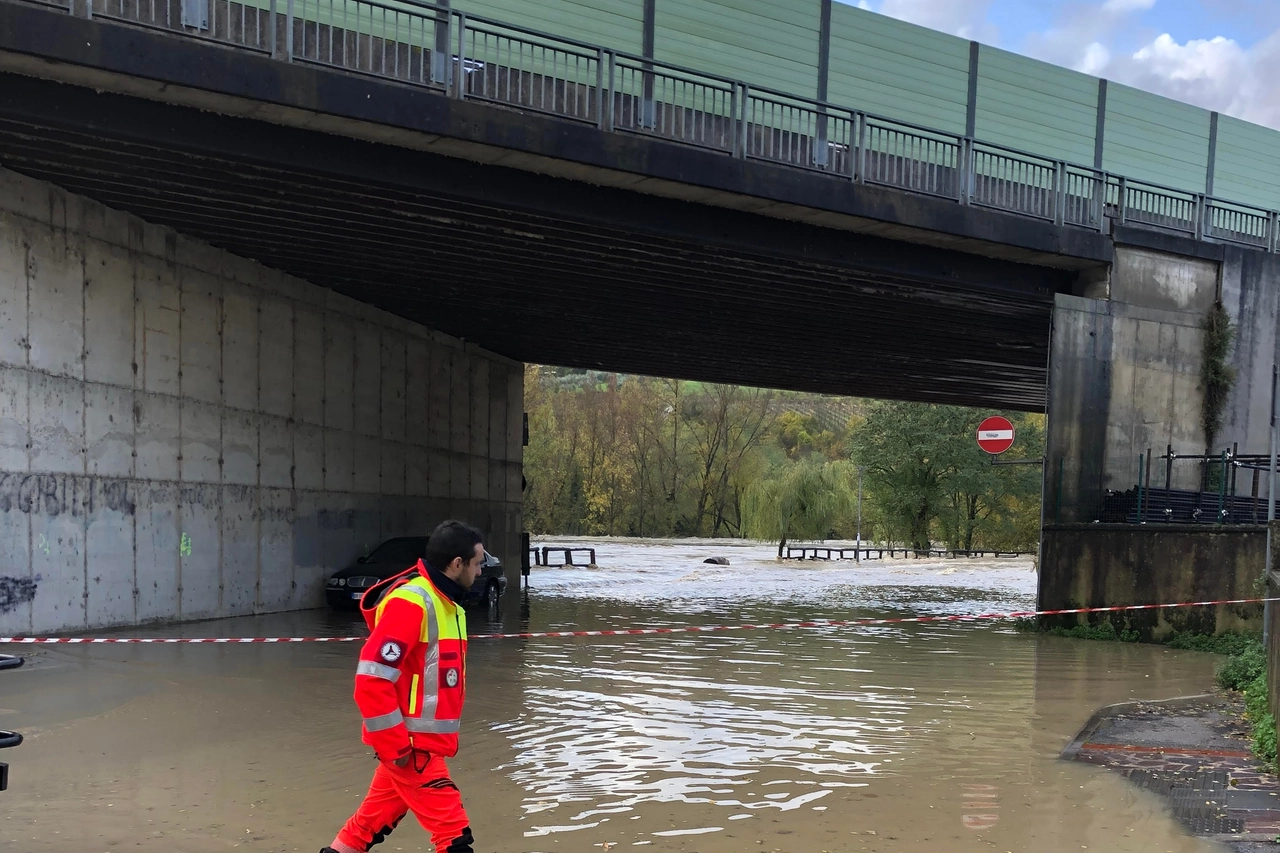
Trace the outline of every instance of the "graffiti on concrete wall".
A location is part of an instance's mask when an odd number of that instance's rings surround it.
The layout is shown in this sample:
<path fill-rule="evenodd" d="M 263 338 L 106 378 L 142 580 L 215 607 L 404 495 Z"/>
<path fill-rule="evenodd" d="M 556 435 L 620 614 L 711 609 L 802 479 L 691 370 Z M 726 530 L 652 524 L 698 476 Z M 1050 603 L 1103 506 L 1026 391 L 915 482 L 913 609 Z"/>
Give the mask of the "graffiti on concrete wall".
<path fill-rule="evenodd" d="M 61 474 L 37 474 L 3 473 L 0 477 L 0 513 L 18 512 L 29 515 L 58 516 L 90 516 L 103 509 L 128 515 L 134 515 L 136 505 L 130 482 L 122 480 Z"/>
<path fill-rule="evenodd" d="M 296 510 L 292 507 L 257 506 L 253 512 L 254 520 L 270 523 L 292 525 L 296 519 Z"/>
<path fill-rule="evenodd" d="M 345 530 L 354 528 L 356 512 L 355 510 L 335 510 L 321 509 L 317 515 L 317 521 L 321 530 Z"/>
<path fill-rule="evenodd" d="M 15 610 L 19 606 L 30 602 L 34 599 L 41 577 L 23 578 L 0 576 L 0 616 Z"/>

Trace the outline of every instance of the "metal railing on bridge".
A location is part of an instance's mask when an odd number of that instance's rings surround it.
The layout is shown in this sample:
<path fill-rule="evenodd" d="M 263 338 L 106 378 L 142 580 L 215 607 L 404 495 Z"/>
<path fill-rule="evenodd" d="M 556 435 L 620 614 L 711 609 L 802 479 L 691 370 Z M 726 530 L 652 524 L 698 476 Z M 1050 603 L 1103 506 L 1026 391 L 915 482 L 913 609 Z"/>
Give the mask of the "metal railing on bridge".
<path fill-rule="evenodd" d="M 18 0 L 95 18 L 206 40 L 292 62 L 317 64 L 439 91 L 442 95 L 549 114 L 611 132 L 647 135 L 748 160 L 758 160 L 826 174 L 836 179 L 903 190 L 1058 224 L 1105 231 L 1112 220 L 1277 252 L 1279 214 L 1271 210 L 1168 187 L 767 88 L 414 0 Z"/>

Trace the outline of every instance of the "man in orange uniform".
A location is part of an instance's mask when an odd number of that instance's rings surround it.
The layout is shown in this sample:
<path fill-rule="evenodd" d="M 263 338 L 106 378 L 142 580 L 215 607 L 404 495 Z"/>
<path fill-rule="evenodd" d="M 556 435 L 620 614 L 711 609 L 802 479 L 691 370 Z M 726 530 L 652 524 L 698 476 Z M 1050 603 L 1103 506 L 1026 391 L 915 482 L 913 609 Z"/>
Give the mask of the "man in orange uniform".
<path fill-rule="evenodd" d="M 457 786 L 451 781 L 444 759 L 457 754 L 460 718 L 465 695 L 466 624 L 461 599 L 480 573 L 484 554 L 480 532 L 458 521 L 445 521 L 429 536 L 425 559 L 412 570 L 365 593 L 361 607 L 372 633 L 362 648 L 356 673 L 355 700 L 363 717 L 363 742 L 374 749 L 379 763 L 364 801 L 323 853 L 365 853 L 391 833 L 409 810 L 430 834 L 438 853 L 472 853 L 473 837 Z"/>

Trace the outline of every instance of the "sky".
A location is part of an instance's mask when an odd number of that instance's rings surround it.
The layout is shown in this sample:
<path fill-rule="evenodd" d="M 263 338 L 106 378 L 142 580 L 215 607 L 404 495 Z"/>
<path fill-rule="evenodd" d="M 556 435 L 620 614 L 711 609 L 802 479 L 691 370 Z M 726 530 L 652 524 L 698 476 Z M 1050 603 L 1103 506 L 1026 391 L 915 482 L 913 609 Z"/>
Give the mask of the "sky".
<path fill-rule="evenodd" d="M 1211 109 L 1280 130 L 1280 0 L 856 0 L 853 5 Z"/>

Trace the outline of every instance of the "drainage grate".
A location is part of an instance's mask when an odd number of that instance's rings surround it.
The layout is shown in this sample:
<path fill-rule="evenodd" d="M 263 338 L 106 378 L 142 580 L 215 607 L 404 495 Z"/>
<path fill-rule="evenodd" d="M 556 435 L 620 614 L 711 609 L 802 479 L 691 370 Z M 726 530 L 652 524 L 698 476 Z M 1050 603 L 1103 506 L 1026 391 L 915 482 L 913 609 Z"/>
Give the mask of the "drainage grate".
<path fill-rule="evenodd" d="M 1225 794 L 1212 795 L 1206 792 L 1192 791 L 1177 788 L 1165 794 L 1174 810 L 1185 810 L 1208 809 L 1220 811 L 1226 807 Z"/>
<path fill-rule="evenodd" d="M 1227 792 L 1229 788 L 1229 774 L 1225 771 L 1187 772 L 1134 769 L 1127 774 L 1130 781 L 1142 788 L 1164 797 L 1169 801 L 1173 814 L 1191 833 L 1198 835 L 1215 835 L 1238 834 L 1244 831 L 1244 818 L 1227 816 L 1226 808 Z"/>
<path fill-rule="evenodd" d="M 1241 834 L 1244 830 L 1244 818 L 1232 817 L 1222 814 L 1188 813 L 1200 811 L 1175 809 L 1173 814 L 1192 834 L 1200 835 Z"/>

